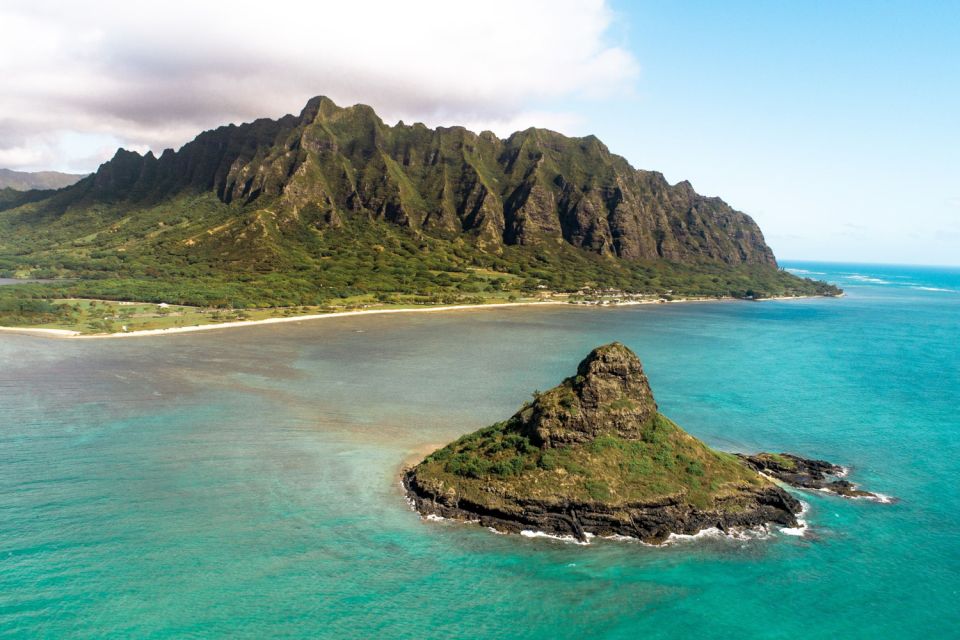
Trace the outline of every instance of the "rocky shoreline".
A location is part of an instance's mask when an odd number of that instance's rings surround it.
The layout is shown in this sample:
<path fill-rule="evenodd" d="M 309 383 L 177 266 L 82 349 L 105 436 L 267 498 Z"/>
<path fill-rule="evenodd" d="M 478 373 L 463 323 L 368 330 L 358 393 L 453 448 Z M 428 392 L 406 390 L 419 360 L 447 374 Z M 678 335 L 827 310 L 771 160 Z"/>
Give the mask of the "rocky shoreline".
<path fill-rule="evenodd" d="M 772 524 L 788 528 L 800 527 L 797 517 L 802 511 L 801 502 L 780 487 L 766 488 L 739 495 L 714 510 L 693 509 L 677 497 L 646 503 L 627 504 L 610 507 L 594 503 L 577 503 L 557 504 L 540 501 L 515 502 L 512 509 L 495 509 L 449 494 L 438 492 L 418 482 L 415 468 L 404 469 L 401 481 L 408 501 L 422 517 L 432 516 L 477 524 L 504 533 L 538 532 L 557 537 L 571 537 L 581 542 L 587 541 L 587 534 L 599 537 L 625 536 L 651 544 L 661 544 L 673 534 L 692 535 L 711 527 L 726 533 L 762 527 Z M 826 461 L 805 458 L 787 453 L 738 454 L 736 456 L 752 469 L 796 488 L 825 491 L 846 498 L 883 499 L 876 494 L 858 488 L 856 484 L 841 478 L 847 472 L 844 467 Z"/>
<path fill-rule="evenodd" d="M 670 497 L 654 503 L 639 503 L 611 506 L 595 503 L 575 503 L 557 504 L 534 500 L 515 503 L 516 509 L 497 509 L 468 500 L 454 499 L 434 491 L 418 482 L 414 468 L 403 474 L 403 483 L 408 500 L 421 516 L 434 516 L 466 522 L 474 522 L 502 533 L 520 533 L 524 531 L 535 531 L 558 537 L 570 536 L 581 542 L 587 541 L 587 533 L 598 537 L 621 536 L 635 538 L 650 544 L 662 544 L 673 534 L 693 535 L 705 529 L 716 528 L 724 532 L 751 529 L 771 524 L 787 527 L 800 526 L 796 517 L 802 510 L 802 504 L 778 486 L 736 495 L 718 509 L 700 510 L 687 505 L 678 497 Z"/>
<path fill-rule="evenodd" d="M 880 499 L 876 494 L 859 489 L 857 485 L 842 478 L 847 472 L 844 467 L 822 460 L 809 459 L 787 453 L 760 453 L 752 455 L 735 454 L 749 466 L 759 472 L 798 488 L 826 491 L 848 498 L 867 498 Z"/>
<path fill-rule="evenodd" d="M 419 464 L 402 472 L 402 483 L 410 504 L 423 516 L 474 522 L 502 533 L 537 533 L 585 541 L 590 537 L 623 536 L 654 544 L 664 543 L 671 535 L 694 535 L 709 528 L 731 533 L 774 525 L 787 529 L 801 529 L 803 504 L 777 483 L 832 492 L 845 497 L 876 497 L 841 478 L 845 469 L 832 463 L 785 454 L 736 455 L 712 449 L 661 414 L 637 355 L 618 342 L 596 348 L 578 365 L 577 373 L 546 392 L 539 392 L 510 418 L 465 436 L 427 455 Z"/>

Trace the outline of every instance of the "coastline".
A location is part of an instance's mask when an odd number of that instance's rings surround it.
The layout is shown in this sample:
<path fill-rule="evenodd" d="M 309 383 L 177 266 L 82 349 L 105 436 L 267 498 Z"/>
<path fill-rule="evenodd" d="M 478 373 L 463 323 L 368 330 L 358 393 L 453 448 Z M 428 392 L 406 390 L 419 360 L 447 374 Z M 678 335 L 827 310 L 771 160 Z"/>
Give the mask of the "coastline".
<path fill-rule="evenodd" d="M 417 308 L 381 309 L 358 310 L 263 319 L 259 320 L 246 320 L 158 329 L 152 329 L 104 334 L 85 334 L 74 330 L 22 327 L 0 327 L 0 331 L 26 334 L 59 339 L 113 339 L 155 336 L 264 325 L 368 315 L 406 313 L 416 313 L 473 310 L 478 309 L 541 305 L 569 305 L 564 301 L 539 301 L 535 302 L 520 302 L 437 306 Z"/>
<path fill-rule="evenodd" d="M 391 308 L 345 311 L 253 320 L 246 320 L 158 329 L 151 329 L 112 333 L 88 334 L 73 330 L 35 327 L 0 327 L 0 332 L 15 333 L 55 339 L 114 339 L 168 335 L 273 324 L 319 320 L 333 318 L 385 314 L 442 312 L 500 308 L 557 305 L 577 307 L 610 308 L 625 306 L 705 302 L 761 302 L 771 300 L 796 300 L 820 297 L 821 296 L 777 296 L 752 300 L 731 297 L 719 298 L 685 298 L 670 300 L 635 300 L 613 303 L 597 303 L 591 302 L 575 303 L 565 300 L 554 300 L 434 306 L 403 308 Z"/>

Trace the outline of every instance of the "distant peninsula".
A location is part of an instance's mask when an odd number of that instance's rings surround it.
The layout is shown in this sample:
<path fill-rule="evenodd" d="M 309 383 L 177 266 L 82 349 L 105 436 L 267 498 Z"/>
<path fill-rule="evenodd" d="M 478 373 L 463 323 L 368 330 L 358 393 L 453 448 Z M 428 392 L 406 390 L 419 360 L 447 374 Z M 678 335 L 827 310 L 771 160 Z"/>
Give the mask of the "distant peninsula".
<path fill-rule="evenodd" d="M 687 181 L 670 185 L 660 172 L 636 169 L 593 136 L 576 138 L 533 127 L 502 139 L 490 132 L 475 133 L 461 127 L 385 124 L 369 106 L 340 107 L 326 97 L 311 98 L 299 114 L 206 130 L 177 151 L 169 149 L 158 155 L 121 150 L 93 174 L 57 191 L 0 191 L 0 278 L 42 279 L 50 283 L 0 288 L 0 325 L 66 328 L 121 320 L 116 313 L 90 312 L 75 300 L 124 301 L 218 310 L 289 309 L 293 314 L 388 305 L 440 305 L 506 302 L 557 294 L 582 300 L 762 298 L 841 294 L 836 286 L 795 276 L 781 269 L 755 221 L 718 198 L 699 195 Z"/>
<path fill-rule="evenodd" d="M 772 524 L 797 528 L 801 503 L 761 470 L 773 470 L 778 478 L 795 485 L 831 490 L 846 496 L 874 496 L 846 482 L 828 487 L 823 473 L 835 474 L 841 467 L 785 454 L 760 454 L 746 459 L 712 449 L 660 414 L 638 357 L 620 342 L 595 349 L 580 363 L 576 374 L 549 391 L 541 393 L 508 420 L 463 437 L 433 453 L 402 476 L 407 495 L 420 514 L 470 521 L 504 532 L 532 531 L 584 540 L 589 536 L 627 536 L 651 543 L 662 543 L 672 534 L 694 534 L 709 527 L 728 531 Z"/>

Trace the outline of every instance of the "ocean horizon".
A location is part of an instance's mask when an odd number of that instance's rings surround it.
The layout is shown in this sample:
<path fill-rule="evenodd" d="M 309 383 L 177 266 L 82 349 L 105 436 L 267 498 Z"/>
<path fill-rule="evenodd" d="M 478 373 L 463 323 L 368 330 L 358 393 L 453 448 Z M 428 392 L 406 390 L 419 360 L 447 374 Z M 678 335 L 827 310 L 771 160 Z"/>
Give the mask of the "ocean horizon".
<path fill-rule="evenodd" d="M 65 341 L 0 332 L 0 637 L 428 637 L 535 638 L 809 637 L 920 638 L 953 636 L 960 621 L 960 494 L 951 479 L 960 474 L 960 349 L 960 268 L 781 260 L 790 273 L 836 283 L 845 297 L 589 308 L 568 306 L 480 309 L 464 313 L 376 315 L 112 341 Z M 407 505 L 399 481 L 400 469 L 444 443 L 511 415 L 534 391 L 556 385 L 591 348 L 613 340 L 624 342 L 641 358 L 662 412 L 712 447 L 733 452 L 785 451 L 849 467 L 849 479 L 892 499 L 888 504 L 790 489 L 806 506 L 803 531 L 770 530 L 743 537 L 707 535 L 655 547 L 632 541 L 592 540 L 589 546 L 535 536 L 498 535 L 478 526 L 422 519 Z"/>

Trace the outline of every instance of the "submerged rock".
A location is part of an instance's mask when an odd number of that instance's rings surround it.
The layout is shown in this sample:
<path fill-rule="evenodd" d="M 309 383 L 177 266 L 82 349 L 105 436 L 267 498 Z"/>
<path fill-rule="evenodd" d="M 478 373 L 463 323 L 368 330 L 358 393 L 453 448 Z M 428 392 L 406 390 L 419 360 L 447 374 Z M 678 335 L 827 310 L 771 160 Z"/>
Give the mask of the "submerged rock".
<path fill-rule="evenodd" d="M 403 475 L 408 496 L 419 513 L 480 523 L 506 533 L 530 530 L 585 540 L 588 533 L 600 536 L 621 535 L 659 544 L 672 534 L 692 534 L 711 527 L 727 530 L 773 524 L 796 528 L 801 505 L 794 497 L 733 455 L 713 450 L 660 414 L 638 357 L 622 344 L 614 343 L 594 349 L 580 364 L 576 374 L 549 391 L 540 394 L 509 419 L 466 436 L 438 450 Z"/>
<path fill-rule="evenodd" d="M 842 478 L 846 471 L 843 467 L 826 461 L 810 459 L 786 453 L 759 453 L 754 455 L 736 454 L 753 469 L 796 487 L 828 491 L 846 497 L 880 498 L 876 494 L 858 489 L 857 485 Z"/>

